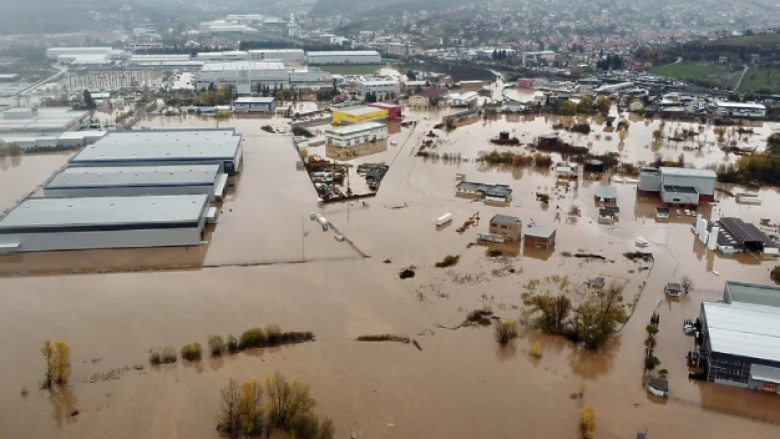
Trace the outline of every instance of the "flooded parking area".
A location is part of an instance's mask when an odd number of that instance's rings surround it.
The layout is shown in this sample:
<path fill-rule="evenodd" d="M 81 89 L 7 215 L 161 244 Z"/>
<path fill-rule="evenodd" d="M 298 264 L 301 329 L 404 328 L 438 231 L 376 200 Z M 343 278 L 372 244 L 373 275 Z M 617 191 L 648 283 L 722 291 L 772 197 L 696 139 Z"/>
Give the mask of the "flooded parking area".
<path fill-rule="evenodd" d="M 320 205 L 310 177 L 294 165 L 298 159 L 285 118 L 219 120 L 192 116 L 146 118 L 140 127 L 235 127 L 244 137 L 244 164 L 220 207 L 219 221 L 202 247 L 132 252 L 116 251 L 37 255 L 39 261 L 0 260 L 0 268 L 52 264 L 64 273 L 76 266 L 137 267 L 137 271 L 122 273 L 7 277 L 0 279 L 0 331 L 6 335 L 6 355 L 0 357 L 0 435 L 11 437 L 110 437 L 213 438 L 219 390 L 229 378 L 246 379 L 277 371 L 311 384 L 320 414 L 333 418 L 340 438 L 363 430 L 365 437 L 391 438 L 422 437 L 448 438 L 505 437 L 508 430 L 549 438 L 577 438 L 579 409 L 586 403 L 596 409 L 598 438 L 627 438 L 647 429 L 649 437 L 773 437 L 780 426 L 780 398 L 715 384 L 689 380 L 685 357 L 694 342 L 682 332 L 683 321 L 697 316 L 701 300 L 719 301 L 725 279 L 769 283 L 769 271 L 777 262 L 746 254 L 729 257 L 707 249 L 690 232 L 695 217 L 673 213 L 668 220 L 656 219 L 657 199 L 637 197 L 636 183 L 615 183 L 619 213 L 614 224 L 600 224 L 596 191 L 610 179 L 585 173 L 562 184 L 550 168 L 497 166 L 472 160 L 483 150 L 525 151 L 525 147 L 495 146 L 488 141 L 502 131 L 512 131 L 524 144 L 551 130 L 555 118 L 542 116 L 472 120 L 449 133 L 434 127 L 450 109 L 431 112 L 406 110 L 406 117 L 419 123 L 391 132 L 386 150 L 349 160 L 351 185 L 362 184 L 356 168 L 363 163 L 385 163 L 389 167 L 376 196 L 365 201 Z M 491 327 L 459 327 L 471 310 L 489 308 L 497 317 L 527 322 L 522 296 L 533 282 L 567 282 L 575 292 L 590 288 L 596 277 L 620 284 L 633 316 L 602 349 L 594 351 L 523 326 L 514 344 L 503 349 L 495 342 Z M 167 367 L 134 369 L 133 365 L 146 363 L 149 349 L 204 340 L 211 334 L 238 334 L 250 327 L 276 323 L 286 330 L 315 332 L 316 342 Z M 498 213 L 518 217 L 525 232 L 531 224 L 556 228 L 555 245 L 547 248 L 477 243 L 477 233 L 487 233 L 489 220 Z M 71 384 L 56 393 L 36 390 L 43 371 L 40 340 L 60 337 L 72 344 L 73 368 Z M 697 211 L 711 220 L 733 215 L 753 223 L 776 216 L 777 190 L 761 189 L 762 205 L 742 205 L 724 191 Z M 654 311 L 661 315 L 656 355 L 668 373 L 672 397 L 664 401 L 646 394 L 643 368 L 645 328 Z M 18 195 L 1 193 L 10 202 L 32 190 L 67 160 L 67 156 L 23 156 L 19 166 L 0 170 L 0 182 L 25 178 Z M 630 160 L 655 160 L 651 134 L 661 121 L 631 121 L 623 152 Z M 502 205 L 456 195 L 457 183 L 465 181 L 505 185 L 512 190 L 511 201 Z M 667 299 L 662 288 L 685 274 L 695 279 L 694 292 L 680 299 Z M 394 343 L 356 343 L 358 335 L 397 334 L 412 337 L 421 347 Z M 418 157 L 419 146 L 431 138 L 440 153 L 460 154 L 461 161 Z M 619 141 L 571 136 L 598 151 L 617 151 Z M 310 214 L 320 213 L 352 243 L 336 241 L 333 228 L 325 232 Z M 700 166 L 725 158 L 718 150 L 685 159 Z M 623 254 L 639 250 L 653 254 L 652 261 L 631 261 Z M 115 379 L 90 382 L 90 376 L 128 368 Z M 447 255 L 460 257 L 449 269 L 434 266 Z M 658 149 L 673 160 L 683 150 L 661 145 Z M 477 212 L 479 220 L 461 234 L 456 230 Z M 192 265 L 190 270 L 150 271 L 144 269 Z M 536 341 L 543 347 L 541 359 L 528 354 Z M 453 222 L 437 228 L 436 220 L 449 212 Z M 583 398 L 574 397 L 581 381 L 588 386 Z M 415 276 L 402 280 L 398 274 L 412 266 Z M 325 157 L 325 146 L 309 148 L 309 153 Z M 6 174 L 29 164 L 31 173 Z M 72 406 L 80 411 L 76 418 L 63 415 Z M 636 247 L 637 236 L 647 240 L 647 248 Z M 549 203 L 539 201 L 538 193 L 549 195 Z M 314 126 L 315 141 L 323 134 Z M 261 129 L 271 124 L 276 134 Z"/>

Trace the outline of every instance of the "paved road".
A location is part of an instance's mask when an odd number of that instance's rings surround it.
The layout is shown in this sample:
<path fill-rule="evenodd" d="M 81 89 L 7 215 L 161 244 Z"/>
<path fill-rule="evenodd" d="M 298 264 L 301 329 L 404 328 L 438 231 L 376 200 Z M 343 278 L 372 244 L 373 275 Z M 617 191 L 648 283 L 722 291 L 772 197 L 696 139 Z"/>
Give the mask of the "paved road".
<path fill-rule="evenodd" d="M 745 65 L 742 73 L 734 88 L 734 92 L 738 91 L 738 89 L 745 75 L 749 69 L 749 67 Z"/>

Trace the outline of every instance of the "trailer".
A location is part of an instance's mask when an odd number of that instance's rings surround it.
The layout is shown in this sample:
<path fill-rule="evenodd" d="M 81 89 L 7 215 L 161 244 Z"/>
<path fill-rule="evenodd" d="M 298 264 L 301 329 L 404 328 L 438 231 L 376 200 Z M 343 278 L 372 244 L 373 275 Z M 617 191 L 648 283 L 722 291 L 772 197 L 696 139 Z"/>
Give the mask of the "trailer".
<path fill-rule="evenodd" d="M 442 226 L 452 221 L 452 215 L 451 213 L 447 213 L 443 215 L 436 219 L 436 225 L 437 227 Z"/>

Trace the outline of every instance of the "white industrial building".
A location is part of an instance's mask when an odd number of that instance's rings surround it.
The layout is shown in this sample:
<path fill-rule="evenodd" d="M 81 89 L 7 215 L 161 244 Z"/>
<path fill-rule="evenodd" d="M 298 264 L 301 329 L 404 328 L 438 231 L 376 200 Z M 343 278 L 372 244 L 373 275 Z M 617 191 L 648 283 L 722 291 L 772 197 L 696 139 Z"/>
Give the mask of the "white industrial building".
<path fill-rule="evenodd" d="M 400 81 L 389 79 L 387 80 L 364 80 L 358 81 L 358 90 L 360 94 L 364 95 L 368 93 L 375 93 L 378 99 L 383 99 L 391 92 L 396 96 L 400 95 L 401 87 Z"/>
<path fill-rule="evenodd" d="M 46 55 L 48 59 L 57 60 L 62 55 L 76 56 L 89 55 L 97 55 L 108 56 L 113 51 L 112 47 L 53 47 L 46 50 Z"/>
<path fill-rule="evenodd" d="M 70 149 L 85 146 L 94 143 L 104 137 L 108 131 L 91 131 L 68 131 L 58 135 L 30 135 L 8 136 L 0 134 L 0 141 L 10 144 L 15 144 L 25 150 L 38 149 L 36 150 L 53 149 Z"/>
<path fill-rule="evenodd" d="M 479 93 L 472 91 L 459 94 L 454 94 L 451 98 L 450 102 L 452 107 L 469 107 L 476 104 L 479 97 Z"/>
<path fill-rule="evenodd" d="M 199 32 L 205 34 L 233 33 L 248 34 L 256 34 L 260 32 L 256 29 L 243 24 L 230 23 L 230 22 L 223 20 L 217 20 L 215 21 L 201 23 L 199 26 Z"/>
<path fill-rule="evenodd" d="M 305 52 L 301 49 L 257 49 L 257 50 L 248 50 L 250 60 L 260 60 L 258 61 L 268 60 L 281 61 L 285 63 L 303 63 L 306 58 Z"/>
<path fill-rule="evenodd" d="M 282 62 L 256 61 L 239 61 L 237 62 L 218 62 L 205 64 L 197 76 L 195 85 L 199 89 L 206 87 L 213 83 L 217 87 L 229 84 L 235 87 L 237 94 L 243 96 L 251 94 L 259 85 L 268 86 L 272 88 L 326 86 L 331 84 L 332 78 L 327 72 L 316 72 L 288 70 Z"/>
<path fill-rule="evenodd" d="M 206 194 L 210 201 L 221 200 L 227 185 L 228 176 L 220 172 L 220 166 L 215 164 L 205 165 L 106 167 L 69 167 L 54 175 L 43 187 L 44 198 L 116 197 L 123 196 Z"/>
<path fill-rule="evenodd" d="M 154 54 L 152 55 L 133 55 L 127 60 L 127 64 L 132 65 L 138 65 L 146 63 L 179 62 L 191 61 L 191 56 L 187 54 Z"/>
<path fill-rule="evenodd" d="M 658 168 L 643 168 L 640 172 L 637 193 L 642 196 L 659 196 L 665 204 L 685 206 L 690 205 L 697 205 L 702 201 L 714 201 L 717 176 L 713 170 L 667 167 Z"/>
<path fill-rule="evenodd" d="M 325 130 L 326 144 L 341 147 L 348 147 L 386 139 L 388 135 L 387 125 L 379 122 L 365 122 L 351 125 L 329 128 Z"/>
<path fill-rule="evenodd" d="M 202 129 L 198 130 L 160 130 L 138 131 L 112 131 L 101 140 L 89 146 L 70 159 L 69 166 L 74 167 L 81 166 L 100 167 L 178 165 L 219 164 L 222 172 L 231 175 L 239 174 L 243 156 L 242 137 L 236 134 L 234 129 Z"/>
<path fill-rule="evenodd" d="M 201 243 L 209 215 L 215 215 L 215 210 L 210 212 L 208 194 L 195 195 L 65 198 L 28 198 L 0 218 L 0 252 L 7 253 L 70 250 L 188 246 L 195 246 Z"/>
<path fill-rule="evenodd" d="M 746 103 L 715 101 L 713 105 L 713 114 L 721 116 L 739 117 L 758 118 L 762 118 L 766 116 L 766 107 L 763 105 L 750 102 Z"/>
<path fill-rule="evenodd" d="M 306 54 L 308 64 L 313 65 L 351 65 L 382 64 L 381 55 L 376 51 L 313 51 Z"/>
<path fill-rule="evenodd" d="M 557 54 L 553 51 L 545 50 L 546 51 L 522 52 L 522 65 L 525 66 L 529 65 L 538 64 L 543 61 L 549 63 L 553 63 L 556 59 Z"/>
<path fill-rule="evenodd" d="M 0 112 L 0 136 L 32 136 L 36 135 L 57 136 L 63 132 L 80 128 L 89 120 L 89 111 L 75 111 L 65 107 L 48 107 L 44 108 L 32 107 L 12 107 Z"/>
<path fill-rule="evenodd" d="M 216 62 L 223 61 L 244 61 L 249 60 L 250 57 L 248 52 L 244 51 L 226 51 L 222 52 L 198 52 L 192 60 L 199 61 L 203 61 L 207 62 L 216 61 Z"/>

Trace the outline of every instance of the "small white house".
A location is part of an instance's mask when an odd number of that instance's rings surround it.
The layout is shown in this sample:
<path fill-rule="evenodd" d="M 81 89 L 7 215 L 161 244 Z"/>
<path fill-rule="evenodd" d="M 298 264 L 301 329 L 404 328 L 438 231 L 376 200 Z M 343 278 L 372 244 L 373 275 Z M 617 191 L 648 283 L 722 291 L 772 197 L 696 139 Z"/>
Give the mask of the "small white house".
<path fill-rule="evenodd" d="M 472 92 L 468 92 L 460 94 L 456 94 L 451 97 L 451 107 L 468 107 L 473 105 L 477 102 L 479 95 L 477 92 L 470 91 Z"/>

